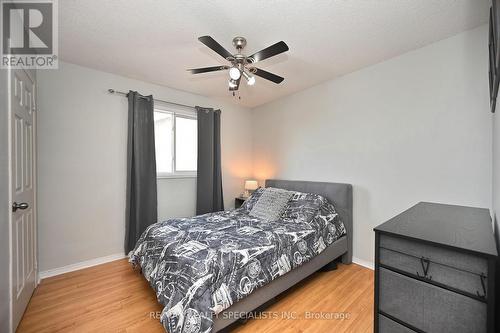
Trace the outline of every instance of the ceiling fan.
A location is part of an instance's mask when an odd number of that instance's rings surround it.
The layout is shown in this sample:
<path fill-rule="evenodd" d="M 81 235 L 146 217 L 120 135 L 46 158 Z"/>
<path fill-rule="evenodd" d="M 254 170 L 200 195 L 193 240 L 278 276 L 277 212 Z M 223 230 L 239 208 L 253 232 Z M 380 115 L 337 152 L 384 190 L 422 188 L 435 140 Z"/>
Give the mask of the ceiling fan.
<path fill-rule="evenodd" d="M 193 74 L 197 74 L 223 70 L 229 69 L 229 91 L 233 92 L 238 90 L 240 85 L 241 77 L 244 77 L 248 85 L 255 85 L 255 79 L 253 74 L 278 84 L 282 82 L 285 78 L 252 66 L 255 63 L 282 53 L 288 51 L 289 49 L 286 43 L 281 41 L 249 56 L 247 56 L 241 53 L 247 43 L 245 37 L 235 37 L 232 42 L 237 51 L 237 54 L 232 54 L 228 51 L 210 36 L 202 36 L 197 39 L 231 63 L 229 65 L 223 65 L 192 69 L 187 69 Z"/>

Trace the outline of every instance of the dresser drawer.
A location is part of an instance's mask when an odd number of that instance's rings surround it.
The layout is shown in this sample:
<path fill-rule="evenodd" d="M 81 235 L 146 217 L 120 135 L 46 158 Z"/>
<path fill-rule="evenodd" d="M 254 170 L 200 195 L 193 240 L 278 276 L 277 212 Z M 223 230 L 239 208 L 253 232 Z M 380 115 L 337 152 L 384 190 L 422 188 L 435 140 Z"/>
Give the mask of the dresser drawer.
<path fill-rule="evenodd" d="M 461 332 L 486 332 L 486 303 L 474 299 L 397 273 L 380 267 L 379 272 L 379 310 L 425 332 L 454 333 Z"/>
<path fill-rule="evenodd" d="M 421 258 L 401 252 L 383 248 L 381 248 L 379 252 L 381 264 L 416 276 L 424 278 L 453 289 L 463 292 L 472 296 L 479 296 L 487 299 L 487 277 L 445 265 L 431 261 L 424 260 Z"/>
<path fill-rule="evenodd" d="M 415 241 L 381 234 L 380 237 L 380 247 L 400 252 L 420 258 L 423 257 L 428 259 L 433 262 L 459 269 L 463 271 L 472 272 L 479 275 L 482 274 L 487 275 L 488 263 L 485 258 L 459 252 L 453 250 L 426 244 Z"/>
<path fill-rule="evenodd" d="M 379 333 L 416 333 L 416 332 L 392 320 L 388 318 L 383 315 L 379 314 L 378 317 Z"/>

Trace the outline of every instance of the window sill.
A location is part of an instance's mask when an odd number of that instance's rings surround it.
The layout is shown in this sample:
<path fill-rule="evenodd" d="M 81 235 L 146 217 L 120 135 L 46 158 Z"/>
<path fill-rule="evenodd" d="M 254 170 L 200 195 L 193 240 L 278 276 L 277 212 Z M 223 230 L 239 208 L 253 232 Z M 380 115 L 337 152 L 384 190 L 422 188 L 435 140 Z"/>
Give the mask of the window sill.
<path fill-rule="evenodd" d="M 197 175 L 195 174 L 188 174 L 184 175 L 180 174 L 173 174 L 171 175 L 157 175 L 156 179 L 176 179 L 193 178 L 197 178 Z"/>

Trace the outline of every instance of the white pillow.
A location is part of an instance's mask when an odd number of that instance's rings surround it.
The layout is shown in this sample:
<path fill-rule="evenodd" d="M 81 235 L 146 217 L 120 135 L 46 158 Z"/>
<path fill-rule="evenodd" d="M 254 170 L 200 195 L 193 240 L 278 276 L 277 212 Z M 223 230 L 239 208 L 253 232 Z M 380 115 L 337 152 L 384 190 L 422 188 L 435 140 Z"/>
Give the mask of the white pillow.
<path fill-rule="evenodd" d="M 287 206 L 289 200 L 294 192 L 270 187 L 271 188 L 265 188 L 262 194 L 249 213 L 249 215 L 260 218 L 267 221 L 275 221 L 279 219 Z"/>

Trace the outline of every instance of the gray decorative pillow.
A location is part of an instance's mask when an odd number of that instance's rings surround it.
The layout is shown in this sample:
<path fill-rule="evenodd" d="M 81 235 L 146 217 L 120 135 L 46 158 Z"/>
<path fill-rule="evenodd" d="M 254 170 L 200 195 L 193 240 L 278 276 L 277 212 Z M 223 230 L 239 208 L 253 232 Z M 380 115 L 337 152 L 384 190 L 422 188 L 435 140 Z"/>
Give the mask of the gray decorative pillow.
<path fill-rule="evenodd" d="M 273 188 L 265 188 L 262 193 L 258 200 L 252 208 L 248 215 L 260 218 L 267 221 L 274 221 L 278 220 L 281 216 L 287 205 L 289 200 L 294 192 L 289 191 L 281 189 Z"/>
<path fill-rule="evenodd" d="M 320 207 L 328 201 L 320 195 L 311 193 L 295 192 L 290 199 L 286 208 L 283 213 L 282 218 L 292 219 L 298 222 L 308 222 L 317 215 Z"/>
<path fill-rule="evenodd" d="M 245 201 L 240 208 L 246 210 L 247 213 L 249 213 L 262 194 L 264 192 L 265 188 L 259 187 L 258 189 L 253 192 L 249 198 L 245 200 Z"/>

